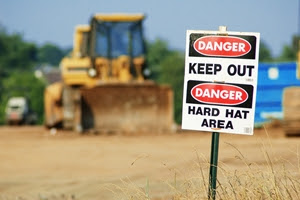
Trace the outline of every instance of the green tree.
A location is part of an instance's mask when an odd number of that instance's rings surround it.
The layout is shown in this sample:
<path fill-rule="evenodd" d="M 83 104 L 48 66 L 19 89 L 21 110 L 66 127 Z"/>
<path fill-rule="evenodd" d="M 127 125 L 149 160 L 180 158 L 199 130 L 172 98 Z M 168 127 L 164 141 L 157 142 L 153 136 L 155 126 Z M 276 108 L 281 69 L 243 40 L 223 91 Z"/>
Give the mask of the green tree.
<path fill-rule="evenodd" d="M 167 57 L 167 56 L 170 52 L 168 45 L 166 41 L 160 39 L 156 39 L 155 41 L 151 43 L 149 41 L 147 44 L 147 62 L 149 69 L 151 72 L 150 79 L 152 79 L 157 80 L 160 73 L 161 67 L 160 65 L 163 59 Z"/>
<path fill-rule="evenodd" d="M 174 118 L 177 123 L 181 123 L 182 95 L 183 88 L 184 66 L 184 53 L 182 52 L 173 50 L 168 47 L 168 43 L 161 39 L 157 39 L 152 43 L 148 43 L 148 50 L 147 59 L 149 67 L 152 73 L 150 78 L 161 84 L 166 84 L 171 86 L 173 90 L 174 94 Z"/>
<path fill-rule="evenodd" d="M 278 61 L 295 61 L 296 59 L 296 52 L 292 47 L 288 45 L 284 45 L 281 55 L 279 56 Z"/>
<path fill-rule="evenodd" d="M 164 83 L 169 85 L 173 88 L 174 98 L 174 116 L 175 122 L 180 124 L 181 123 L 182 113 L 182 96 L 183 92 L 184 72 L 184 55 L 182 52 L 174 51 L 175 52 L 171 52 L 168 56 L 163 59 L 160 65 L 161 69 L 158 81 L 161 83 Z"/>
<path fill-rule="evenodd" d="M 259 62 L 272 62 L 273 60 L 270 49 L 269 48 L 265 42 L 263 41 L 261 41 L 260 44 L 259 58 Z"/>
<path fill-rule="evenodd" d="M 36 62 L 37 49 L 35 45 L 32 43 L 24 42 L 20 34 L 13 34 L 9 35 L 3 29 L 0 33 L 0 76 L 4 76 L 8 73 L 15 70 L 31 70 Z"/>
<path fill-rule="evenodd" d="M 277 61 L 283 62 L 281 61 L 296 61 L 297 59 L 297 53 L 299 49 L 300 41 L 300 35 L 294 35 L 292 38 L 291 44 L 289 45 L 284 45 L 282 51 L 280 55 L 277 59 Z"/>
<path fill-rule="evenodd" d="M 2 93 L 2 98 L 0 108 L 0 122 L 4 124 L 5 109 L 6 103 L 10 97 L 15 96 L 24 96 L 28 98 L 31 102 L 31 107 L 38 115 L 38 122 L 41 123 L 43 122 L 43 94 L 42 96 L 45 86 L 45 82 L 42 80 L 36 78 L 33 73 L 29 71 L 30 72 L 14 72 L 4 79 L 3 78 L 2 85 L 2 90 L 6 92 Z"/>
<path fill-rule="evenodd" d="M 58 66 L 61 60 L 65 55 L 66 53 L 62 49 L 55 45 L 50 43 L 46 43 L 45 45 L 41 46 L 38 50 L 38 61 L 41 63 L 47 63 L 54 66 Z"/>
<path fill-rule="evenodd" d="M 4 28 L 0 28 L 0 124 L 4 124 L 4 109 L 6 105 L 8 98 L 15 95 L 20 96 L 24 96 L 28 97 L 32 104 L 33 110 L 37 112 L 40 117 L 44 116 L 43 115 L 43 94 L 44 84 L 41 80 L 35 79 L 33 71 L 34 67 L 37 63 L 37 48 L 35 44 L 24 41 L 21 35 L 16 33 L 10 34 L 7 33 Z M 38 121 L 41 122 L 42 118 Z"/>

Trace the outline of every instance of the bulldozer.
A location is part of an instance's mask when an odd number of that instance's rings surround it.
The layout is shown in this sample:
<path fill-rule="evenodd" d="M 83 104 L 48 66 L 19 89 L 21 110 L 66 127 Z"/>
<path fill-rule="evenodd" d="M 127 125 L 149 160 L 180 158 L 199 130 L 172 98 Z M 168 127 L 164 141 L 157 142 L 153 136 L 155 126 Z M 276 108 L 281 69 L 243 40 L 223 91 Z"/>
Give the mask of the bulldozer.
<path fill-rule="evenodd" d="M 60 64 L 61 76 L 61 81 L 49 85 L 45 90 L 44 95 L 45 117 L 45 126 L 49 128 L 55 128 L 70 129 L 80 132 L 90 131 L 119 132 L 150 132 L 157 131 L 159 132 L 172 130 L 174 126 L 173 113 L 173 91 L 168 85 L 159 85 L 146 77 L 148 73 L 146 50 L 143 32 L 143 22 L 146 17 L 142 14 L 96 14 L 92 16 L 89 25 L 80 25 L 75 28 L 73 49 L 70 55 L 63 58 Z"/>
<path fill-rule="evenodd" d="M 283 94 L 283 104 L 282 102 L 283 110 L 283 128 L 286 136 L 300 136 L 300 87 L 298 86 L 291 86 L 286 88 L 285 87 Z M 300 79 L 300 39 L 299 41 L 299 46 L 297 54 L 298 61 L 297 65 L 297 69 L 296 73 L 297 79 Z"/>

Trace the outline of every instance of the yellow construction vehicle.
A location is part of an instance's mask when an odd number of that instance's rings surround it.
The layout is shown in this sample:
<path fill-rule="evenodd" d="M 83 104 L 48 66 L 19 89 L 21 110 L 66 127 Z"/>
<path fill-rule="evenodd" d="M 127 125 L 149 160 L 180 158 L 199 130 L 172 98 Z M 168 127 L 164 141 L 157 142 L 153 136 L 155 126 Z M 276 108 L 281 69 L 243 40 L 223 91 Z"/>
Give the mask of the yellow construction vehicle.
<path fill-rule="evenodd" d="M 69 57 L 64 57 L 60 64 L 62 81 L 48 86 L 45 91 L 44 97 L 45 101 L 45 125 L 50 128 L 53 127 L 61 127 L 67 129 L 74 129 L 78 131 L 92 130 L 101 131 L 124 131 L 128 132 L 147 131 L 158 131 L 171 130 L 173 126 L 173 93 L 170 87 L 159 85 L 145 78 L 145 71 L 147 70 L 145 44 L 143 36 L 143 28 L 142 24 L 145 17 L 143 14 L 97 14 L 92 17 L 89 25 L 85 25 L 77 26 L 75 30 L 73 50 Z"/>
<path fill-rule="evenodd" d="M 298 86 L 292 86 L 284 89 L 283 98 L 283 128 L 287 136 L 300 136 L 300 87 Z M 299 42 L 299 46 L 297 55 L 298 59 L 297 70 L 297 78 L 300 79 L 300 40 Z"/>

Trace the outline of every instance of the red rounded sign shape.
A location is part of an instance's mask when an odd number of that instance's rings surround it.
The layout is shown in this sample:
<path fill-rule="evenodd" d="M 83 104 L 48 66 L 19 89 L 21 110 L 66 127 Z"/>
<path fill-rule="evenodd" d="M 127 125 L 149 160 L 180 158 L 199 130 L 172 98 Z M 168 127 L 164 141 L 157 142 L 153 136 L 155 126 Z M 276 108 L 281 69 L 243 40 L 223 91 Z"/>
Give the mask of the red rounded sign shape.
<path fill-rule="evenodd" d="M 191 93 L 192 97 L 196 100 L 202 103 L 214 104 L 225 105 L 238 105 L 244 103 L 248 98 L 248 93 L 242 88 L 237 86 L 225 84 L 206 83 L 202 83 L 197 85 L 192 88 Z"/>
<path fill-rule="evenodd" d="M 193 46 L 196 51 L 201 54 L 209 56 L 216 56 L 233 57 L 237 57 L 242 56 L 250 52 L 251 48 L 251 44 L 246 40 L 242 38 L 230 36 L 205 36 L 200 38 L 199 38 L 194 42 Z"/>

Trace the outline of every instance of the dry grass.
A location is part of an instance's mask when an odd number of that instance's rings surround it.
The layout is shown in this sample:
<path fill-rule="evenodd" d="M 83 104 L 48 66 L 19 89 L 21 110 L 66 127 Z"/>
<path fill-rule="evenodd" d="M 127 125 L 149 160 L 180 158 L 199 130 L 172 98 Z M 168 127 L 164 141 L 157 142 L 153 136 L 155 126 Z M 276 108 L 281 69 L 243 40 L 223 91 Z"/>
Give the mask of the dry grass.
<path fill-rule="evenodd" d="M 300 199 L 300 158 L 299 151 L 294 152 L 296 161 L 293 158 L 293 162 L 283 159 L 280 155 L 276 155 L 272 150 L 272 143 L 268 139 L 258 144 L 265 159 L 264 163 L 253 163 L 245 156 L 241 150 L 229 143 L 225 143 L 232 148 L 235 153 L 235 158 L 240 164 L 244 165 L 244 170 L 240 171 L 236 170 L 229 164 L 219 162 L 218 167 L 218 175 L 216 195 L 216 199 L 229 200 L 259 200 L 257 199 L 265 200 L 269 199 L 274 200 Z M 168 186 L 168 193 L 164 196 L 156 196 L 156 194 L 151 192 L 152 185 L 147 181 L 141 188 L 127 180 L 123 182 L 123 186 L 116 186 L 116 189 L 122 191 L 116 199 L 157 200 L 195 200 L 208 199 L 209 161 L 203 156 L 196 152 L 197 158 L 189 168 L 190 173 L 183 172 L 183 170 L 172 169 L 173 178 L 164 182 L 165 186 Z"/>

